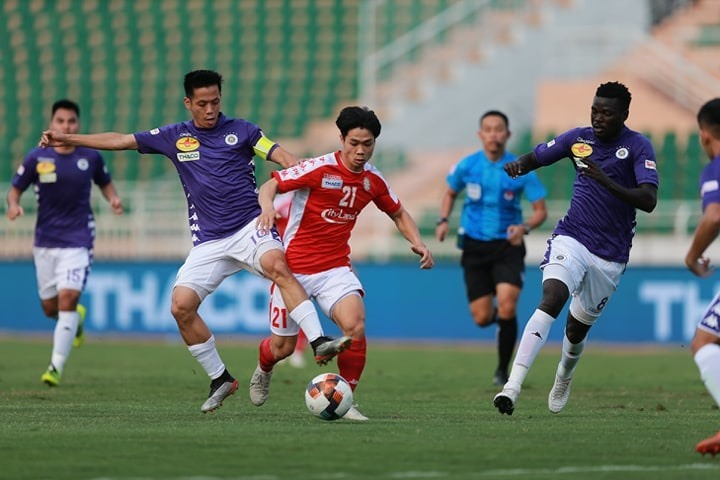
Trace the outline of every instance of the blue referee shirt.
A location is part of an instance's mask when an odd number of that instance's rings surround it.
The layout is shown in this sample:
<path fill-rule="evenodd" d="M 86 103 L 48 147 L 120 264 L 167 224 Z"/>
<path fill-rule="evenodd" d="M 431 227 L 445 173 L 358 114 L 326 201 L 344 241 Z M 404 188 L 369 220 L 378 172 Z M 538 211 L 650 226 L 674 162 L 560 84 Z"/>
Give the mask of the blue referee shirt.
<path fill-rule="evenodd" d="M 512 180 L 503 169 L 505 164 L 516 159 L 516 156 L 508 152 L 496 162 L 490 161 L 482 150 L 464 158 L 452 168 L 447 177 L 448 186 L 457 194 L 466 189 L 466 197 L 461 216 L 460 225 L 465 234 L 476 240 L 486 241 L 507 239 L 507 227 L 512 224 L 522 224 L 522 217 L 521 197 L 524 191 L 527 200 L 532 203 L 545 198 L 548 193 L 534 171 Z"/>

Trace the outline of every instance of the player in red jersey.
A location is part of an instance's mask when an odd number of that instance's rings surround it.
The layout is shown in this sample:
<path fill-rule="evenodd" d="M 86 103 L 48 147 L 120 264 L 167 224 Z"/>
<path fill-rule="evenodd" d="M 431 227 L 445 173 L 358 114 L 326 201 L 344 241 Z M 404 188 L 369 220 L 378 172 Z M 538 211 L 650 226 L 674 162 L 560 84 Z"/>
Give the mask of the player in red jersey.
<path fill-rule="evenodd" d="M 260 187 L 259 198 L 262 212 L 257 222 L 258 229 L 271 229 L 279 215 L 273 203 L 276 193 L 294 191 L 284 238 L 287 262 L 292 271 L 323 312 L 339 326 L 344 334 L 352 338 L 351 346 L 337 357 L 339 372 L 355 390 L 366 363 L 365 314 L 362 285 L 351 268 L 349 240 L 358 215 L 371 201 L 392 219 L 400 232 L 409 242 L 414 253 L 420 256 L 420 268 L 429 270 L 434 264 L 432 254 L 422 240 L 415 222 L 396 197 L 379 171 L 368 162 L 372 156 L 381 127 L 375 112 L 366 108 L 353 106 L 342 109 L 337 119 L 343 149 L 315 158 L 306 160 L 295 166 L 273 173 L 271 179 Z M 270 317 L 273 349 L 268 339 L 261 344 L 258 367 L 251 381 L 250 396 L 254 405 L 263 405 L 269 394 L 269 384 L 274 364 L 293 353 L 299 328 L 289 317 L 280 295 L 273 289 L 271 301 Z M 344 417 L 353 420 L 368 420 L 354 406 Z"/>

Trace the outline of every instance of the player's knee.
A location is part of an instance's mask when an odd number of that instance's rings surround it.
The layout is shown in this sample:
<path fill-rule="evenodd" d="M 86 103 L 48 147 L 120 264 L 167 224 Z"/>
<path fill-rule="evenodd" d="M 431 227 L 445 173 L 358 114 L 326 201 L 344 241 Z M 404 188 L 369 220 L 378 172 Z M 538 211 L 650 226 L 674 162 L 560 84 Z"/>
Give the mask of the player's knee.
<path fill-rule="evenodd" d="M 590 325 L 581 322 L 571 317 L 568 320 L 565 331 L 566 336 L 572 344 L 577 344 L 583 341 L 586 337 L 588 332 L 591 327 Z"/>
<path fill-rule="evenodd" d="M 542 298 L 539 309 L 545 312 L 555 318 L 559 315 L 566 302 L 569 297 L 569 291 L 566 285 L 561 281 L 554 279 L 549 279 L 543 282 L 543 289 Z"/>
<path fill-rule="evenodd" d="M 293 352 L 295 348 L 295 338 L 291 337 L 284 337 L 274 336 L 271 338 L 270 349 L 272 354 L 275 360 L 281 360 L 290 356 Z"/>

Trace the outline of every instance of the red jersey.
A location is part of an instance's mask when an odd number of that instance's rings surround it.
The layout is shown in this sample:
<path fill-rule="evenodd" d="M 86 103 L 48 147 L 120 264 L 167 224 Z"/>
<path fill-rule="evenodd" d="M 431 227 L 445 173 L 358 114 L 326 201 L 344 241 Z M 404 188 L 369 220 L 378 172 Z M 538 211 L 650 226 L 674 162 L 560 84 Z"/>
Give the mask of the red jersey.
<path fill-rule="evenodd" d="M 284 236 L 287 262 L 293 273 L 312 274 L 343 266 L 350 266 L 350 235 L 360 211 L 371 201 L 382 211 L 390 215 L 400 210 L 401 203 L 391 190 L 379 171 L 372 165 L 366 163 L 362 172 L 352 172 L 343 165 L 339 151 L 316 158 L 306 160 L 299 164 L 284 170 L 271 172 L 278 183 L 278 191 L 282 193 L 295 190 Z"/>

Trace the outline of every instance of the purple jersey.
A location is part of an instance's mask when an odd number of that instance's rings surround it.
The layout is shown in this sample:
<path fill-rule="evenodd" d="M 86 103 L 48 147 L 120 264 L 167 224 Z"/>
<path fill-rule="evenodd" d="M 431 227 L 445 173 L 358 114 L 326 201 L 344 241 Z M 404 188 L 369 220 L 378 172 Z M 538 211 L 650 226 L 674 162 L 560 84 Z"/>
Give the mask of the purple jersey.
<path fill-rule="evenodd" d="M 33 183 L 38 205 L 34 244 L 38 247 L 63 248 L 81 247 L 92 248 L 94 239 L 94 218 L 90 203 L 92 182 L 101 187 L 107 185 L 111 180 L 102 157 L 98 151 L 78 146 L 71 154 L 60 154 L 52 147 L 47 148 L 35 148 L 28 153 L 12 181 L 13 186 L 24 192 Z"/>
<path fill-rule="evenodd" d="M 710 164 L 705 167 L 701 173 L 699 182 L 701 199 L 702 201 L 702 211 L 704 212 L 708 205 L 712 203 L 720 203 L 720 156 L 713 158 Z"/>
<path fill-rule="evenodd" d="M 229 118 L 221 114 L 216 125 L 209 129 L 196 128 L 192 120 L 134 134 L 140 153 L 160 153 L 171 159 L 176 168 L 186 195 L 190 230 L 194 246 L 210 240 L 225 238 L 237 232 L 260 214 L 254 168 L 254 148 L 263 136 L 259 127 L 245 120 Z"/>
<path fill-rule="evenodd" d="M 622 263 L 627 263 L 636 225 L 636 209 L 613 195 L 596 181 L 585 176 L 576 174 L 570 206 L 566 215 L 559 220 L 553 233 L 569 236 L 579 241 L 592 253 L 606 260 Z M 582 167 L 582 159 L 588 158 L 597 164 L 609 178 L 623 187 L 634 188 L 642 184 L 659 185 L 654 150 L 649 140 L 639 133 L 624 126 L 617 139 L 610 143 L 606 143 L 596 138 L 592 127 L 581 127 L 564 133 L 547 143 L 539 145 L 533 150 L 541 166 L 549 165 L 567 157 L 573 160 L 577 171 Z"/>

